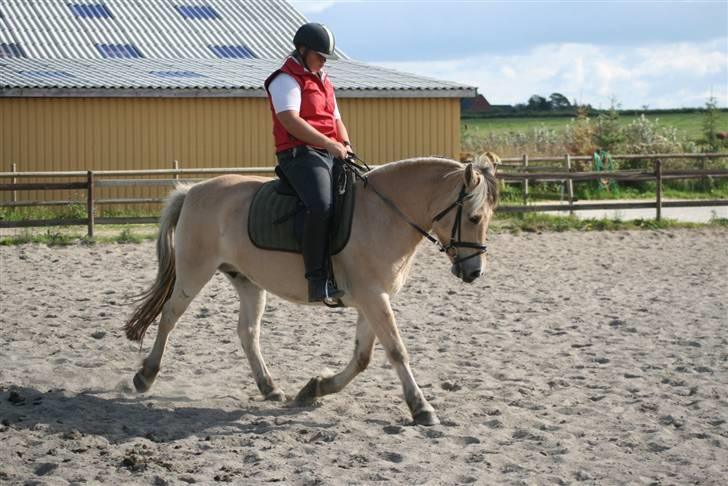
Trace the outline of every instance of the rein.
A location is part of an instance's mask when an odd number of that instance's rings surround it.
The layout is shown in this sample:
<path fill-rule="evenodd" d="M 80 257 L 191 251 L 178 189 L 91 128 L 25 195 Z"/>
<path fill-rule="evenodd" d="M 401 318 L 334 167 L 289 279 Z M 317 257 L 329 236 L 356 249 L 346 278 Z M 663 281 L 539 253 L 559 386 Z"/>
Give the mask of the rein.
<path fill-rule="evenodd" d="M 369 183 L 366 173 L 371 170 L 367 163 L 351 152 L 350 158 L 344 159 L 345 164 L 349 166 L 356 177 L 364 183 L 365 188 L 369 187 L 379 198 L 408 224 L 423 236 L 437 246 L 440 251 L 455 259 L 452 263 L 458 265 L 469 259 L 482 255 L 487 251 L 486 245 L 470 242 L 461 242 L 461 230 L 463 202 L 472 195 L 467 193 L 464 184 L 456 201 L 440 212 L 433 218 L 433 222 L 437 222 L 444 218 L 451 211 L 457 207 L 457 211 L 451 232 L 450 242 L 444 246 L 438 239 L 408 218 L 390 199 L 385 196 Z M 458 248 L 470 248 L 478 251 L 466 257 L 455 258 Z"/>

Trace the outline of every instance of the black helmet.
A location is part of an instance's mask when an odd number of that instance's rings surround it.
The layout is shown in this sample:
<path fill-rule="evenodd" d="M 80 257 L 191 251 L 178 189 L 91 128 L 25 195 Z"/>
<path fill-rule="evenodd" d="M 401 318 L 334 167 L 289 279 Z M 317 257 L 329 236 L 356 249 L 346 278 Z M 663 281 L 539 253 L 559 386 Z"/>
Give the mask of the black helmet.
<path fill-rule="evenodd" d="M 328 59 L 336 59 L 339 57 L 334 54 L 335 44 L 333 33 L 324 25 L 317 23 L 307 23 L 300 27 L 294 36 L 293 43 L 296 48 L 303 46 L 315 51 L 321 55 Z"/>

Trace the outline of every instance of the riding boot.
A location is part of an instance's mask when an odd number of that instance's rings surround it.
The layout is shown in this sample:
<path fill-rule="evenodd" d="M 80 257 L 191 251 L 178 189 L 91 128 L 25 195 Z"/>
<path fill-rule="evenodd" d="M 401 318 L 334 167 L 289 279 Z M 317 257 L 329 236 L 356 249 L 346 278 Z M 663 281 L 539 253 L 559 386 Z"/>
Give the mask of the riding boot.
<path fill-rule="evenodd" d="M 307 211 L 305 219 L 302 243 L 302 251 L 308 284 L 308 302 L 316 302 L 339 299 L 345 292 L 335 288 L 329 278 L 326 262 L 326 255 L 329 218 L 319 218 Z"/>

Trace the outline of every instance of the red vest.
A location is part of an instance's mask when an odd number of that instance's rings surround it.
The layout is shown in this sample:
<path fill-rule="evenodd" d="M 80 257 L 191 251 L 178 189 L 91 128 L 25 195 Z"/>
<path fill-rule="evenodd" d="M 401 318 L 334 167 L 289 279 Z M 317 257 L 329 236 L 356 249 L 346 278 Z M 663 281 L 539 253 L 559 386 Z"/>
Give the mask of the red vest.
<path fill-rule="evenodd" d="M 292 58 L 288 58 L 281 68 L 273 73 L 265 80 L 264 85 L 268 96 L 273 117 L 273 133 L 276 152 L 307 144 L 291 135 L 279 121 L 274 109 L 268 87 L 271 81 L 281 72 L 288 74 L 296 80 L 301 88 L 301 105 L 299 113 L 300 117 L 325 136 L 339 140 L 334 115 L 334 89 L 327 75 L 323 80 L 318 76 L 308 71 Z"/>

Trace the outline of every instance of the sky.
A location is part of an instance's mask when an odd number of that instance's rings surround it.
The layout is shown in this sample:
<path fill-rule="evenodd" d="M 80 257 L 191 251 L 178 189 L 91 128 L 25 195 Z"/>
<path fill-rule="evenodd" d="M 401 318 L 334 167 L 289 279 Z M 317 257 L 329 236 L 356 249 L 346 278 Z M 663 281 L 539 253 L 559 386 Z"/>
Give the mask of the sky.
<path fill-rule="evenodd" d="M 546 97 L 555 91 L 572 100 L 606 109 L 615 101 L 623 108 L 670 108 L 703 106 L 712 94 L 721 107 L 728 107 L 728 1 L 539 1 L 379 1 L 331 0 L 327 1 L 289 0 L 309 20 L 327 24 L 335 34 L 337 46 L 351 58 L 373 64 L 477 87 L 491 104 L 525 103 L 533 93 Z"/>

